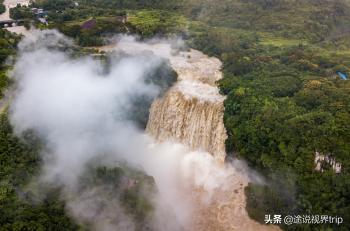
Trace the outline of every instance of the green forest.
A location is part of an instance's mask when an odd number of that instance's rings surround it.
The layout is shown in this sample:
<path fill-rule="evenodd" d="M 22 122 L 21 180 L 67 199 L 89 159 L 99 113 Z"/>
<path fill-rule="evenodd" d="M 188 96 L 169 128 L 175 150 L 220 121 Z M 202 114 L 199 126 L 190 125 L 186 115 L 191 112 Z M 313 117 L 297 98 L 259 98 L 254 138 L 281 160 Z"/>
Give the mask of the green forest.
<path fill-rule="evenodd" d="M 3 96 L 4 92 L 10 84 L 10 80 L 7 75 L 7 71 L 11 68 L 10 67 L 6 62 L 8 61 L 8 58 L 16 53 L 16 47 L 20 37 L 8 32 L 4 30 L 0 30 L 0 100 Z"/>
<path fill-rule="evenodd" d="M 282 226 L 283 230 L 350 230 L 350 80 L 341 79 L 340 73 L 350 76 L 350 1 L 346 0 L 216 0 L 208 1 L 200 0 L 178 1 L 154 0 L 77 0 L 78 5 L 70 0 L 37 0 L 32 7 L 43 8 L 48 12 L 49 25 L 34 24 L 39 28 L 55 28 L 73 39 L 82 47 L 103 45 L 107 36 L 119 33 L 137 34 L 143 40 L 155 36 L 166 37 L 181 36 L 188 46 L 202 51 L 209 55 L 218 57 L 223 63 L 224 78 L 218 82 L 222 94 L 226 95 L 224 120 L 228 135 L 226 149 L 228 153 L 244 160 L 266 178 L 267 185 L 250 184 L 246 189 L 248 214 L 254 219 L 264 224 L 264 214 L 324 214 L 343 217 L 343 225 L 310 225 Z M 0 230 L 63 230 L 77 230 L 78 226 L 64 212 L 64 204 L 59 198 L 57 190 L 41 204 L 30 203 L 31 195 L 22 191 L 30 178 L 38 171 L 40 142 L 28 134 L 29 141 L 25 142 L 14 136 L 5 111 L 1 116 L 0 125 Z M 0 94 L 10 83 L 6 74 L 10 67 L 6 63 L 7 58 L 15 54 L 16 47 L 19 37 L 0 29 Z M 329 154 L 342 164 L 341 173 L 336 173 L 329 164 L 324 166 L 324 172 L 315 171 L 315 152 Z M 11 8 L 11 17 L 31 20 L 35 18 L 28 7 Z M 106 176 L 111 171 L 124 172 L 120 169 L 114 170 L 99 169 Z M 138 204 L 137 198 L 126 198 L 132 200 L 131 205 Z M 146 203 L 145 210 L 152 210 Z M 127 22 L 122 21 L 122 17 L 127 17 Z M 136 210 L 144 217 L 143 211 Z"/>
<path fill-rule="evenodd" d="M 0 3 L 0 13 L 4 13 L 6 10 L 6 8 L 4 4 L 3 5 L 4 1 L 5 0 L 1 0 Z"/>

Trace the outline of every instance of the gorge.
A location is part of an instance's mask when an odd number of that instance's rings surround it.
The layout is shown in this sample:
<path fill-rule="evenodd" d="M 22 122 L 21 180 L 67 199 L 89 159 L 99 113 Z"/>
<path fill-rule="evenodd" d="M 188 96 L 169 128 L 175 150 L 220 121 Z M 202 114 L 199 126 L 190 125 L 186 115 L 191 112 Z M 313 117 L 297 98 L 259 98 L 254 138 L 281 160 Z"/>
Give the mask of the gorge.
<path fill-rule="evenodd" d="M 220 59 L 209 57 L 201 52 L 193 49 L 176 49 L 178 42 L 172 42 L 161 40 L 157 40 L 146 43 L 137 42 L 131 37 L 121 37 L 115 44 L 99 48 L 103 52 L 120 51 L 135 55 L 145 52 L 151 52 L 156 55 L 169 60 L 170 65 L 178 75 L 178 81 L 161 97 L 156 99 L 151 106 L 146 132 L 155 138 L 158 142 L 169 141 L 178 142 L 189 147 L 193 152 L 190 156 L 196 155 L 200 158 L 209 154 L 213 156 L 214 165 L 205 170 L 210 174 L 203 176 L 217 182 L 221 186 L 209 188 L 195 182 L 187 182 L 185 187 L 181 187 L 183 200 L 192 202 L 196 206 L 191 213 L 191 221 L 184 230 L 200 230 L 207 231 L 216 230 L 220 231 L 233 230 L 245 230 L 249 231 L 264 230 L 281 230 L 276 226 L 270 226 L 262 225 L 250 219 L 245 208 L 246 204 L 244 190 L 250 180 L 249 175 L 237 160 L 232 163 L 225 163 L 225 141 L 227 137 L 223 121 L 224 103 L 225 97 L 220 94 L 215 82 L 222 78 Z M 196 166 L 188 162 L 183 171 L 191 171 L 190 168 L 205 168 L 209 166 Z"/>
<path fill-rule="evenodd" d="M 244 190 L 250 180 L 246 167 L 238 161 L 231 163 L 225 163 L 226 154 L 225 150 L 226 130 L 223 123 L 224 103 L 225 97 L 220 94 L 216 82 L 222 78 L 221 68 L 222 64 L 220 60 L 213 57 L 209 57 L 201 52 L 193 49 L 176 48 L 178 41 L 155 40 L 148 42 L 138 42 L 132 37 L 123 36 L 113 45 L 97 48 L 104 52 L 119 51 L 136 56 L 145 52 L 151 52 L 155 55 L 168 60 L 170 65 L 177 74 L 177 82 L 162 96 L 158 98 L 152 103 L 146 133 L 154 137 L 157 142 L 179 143 L 190 149 L 181 149 L 180 169 L 176 178 L 180 178 L 180 182 L 172 182 L 172 186 L 176 187 L 174 197 L 183 202 L 182 209 L 174 213 L 177 217 L 181 217 L 185 207 L 189 207 L 190 211 L 184 219 L 178 218 L 180 224 L 166 226 L 168 230 L 179 230 L 174 227 L 180 227 L 184 230 L 222 231 L 231 230 L 280 230 L 275 226 L 264 226 L 250 219 L 245 208 L 246 204 Z M 81 220 L 81 215 L 77 215 L 77 209 L 68 204 L 67 208 L 71 208 L 73 215 Z M 23 33 L 24 28 L 9 28 L 10 32 Z M 13 7 L 10 2 L 5 2 L 7 8 Z M 170 207 L 176 207 L 175 200 Z M 8 10 L 3 16 L 8 18 Z M 165 187 L 159 184 L 160 191 Z M 153 176 L 158 184 L 160 180 Z M 79 207 L 79 203 L 75 202 L 75 206 Z M 31 39 L 38 35 L 31 35 Z M 198 174 L 205 174 L 199 178 Z M 23 34 L 29 37 L 28 32 Z M 174 199 L 166 196 L 165 199 Z M 91 219 L 88 215 L 85 219 Z M 26 1 L 21 3 L 28 4 Z M 102 228 L 98 225 L 98 229 Z"/>
<path fill-rule="evenodd" d="M 0 158 L 0 229 L 9 230 L 183 231 L 270 230 L 350 230 L 350 157 L 350 82 L 345 77 L 350 75 L 350 31 L 350 0 L 298 0 L 191 0 L 187 1 L 145 0 L 0 0 Z M 338 216 L 342 222 L 318 224 L 318 214 L 329 217 Z M 293 224 L 287 224 L 288 215 L 293 215 Z"/>

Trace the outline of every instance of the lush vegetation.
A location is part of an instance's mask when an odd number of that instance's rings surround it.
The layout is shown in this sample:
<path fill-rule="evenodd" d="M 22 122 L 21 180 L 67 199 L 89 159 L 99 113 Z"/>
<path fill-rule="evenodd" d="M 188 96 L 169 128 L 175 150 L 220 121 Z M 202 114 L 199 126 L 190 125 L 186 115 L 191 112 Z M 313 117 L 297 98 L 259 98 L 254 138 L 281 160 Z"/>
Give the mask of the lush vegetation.
<path fill-rule="evenodd" d="M 87 221 L 78 225 L 66 213 L 66 205 L 62 199 L 61 189 L 57 186 L 47 185 L 40 185 L 32 182 L 33 178 L 39 174 L 42 163 L 39 153 L 43 145 L 30 130 L 20 138 L 13 134 L 13 129 L 9 122 L 6 107 L 7 101 L 1 104 L 0 121 L 0 230 L 86 230 L 91 224 Z M 118 200 L 123 209 L 133 220 L 138 230 L 149 230 L 154 208 L 146 196 L 155 194 L 154 180 L 141 172 L 122 165 L 120 167 L 112 168 L 97 166 L 88 170 L 80 180 L 78 191 L 83 192 L 93 187 L 103 187 L 108 201 Z M 9 82 L 7 71 L 11 62 L 7 62 L 8 58 L 15 53 L 19 38 L 5 30 L 0 30 L 1 46 L 0 52 L 1 62 L 1 90 L 7 89 Z M 146 78 L 146 83 L 158 85 L 162 94 L 176 79 L 176 75 L 170 69 L 166 62 L 161 67 L 157 69 Z M 131 109 L 132 118 L 142 127 L 144 127 L 152 100 L 141 96 L 134 99 L 135 105 Z M 84 50 L 74 48 L 73 56 L 80 56 L 85 54 Z M 108 70 L 108 56 L 102 56 L 101 61 L 105 62 Z M 102 210 L 105 205 L 103 201 L 99 206 Z M 43 187 L 46 194 L 39 193 L 42 189 Z M 145 110 L 140 110 L 140 104 Z M 162 78 L 165 74 L 169 78 Z"/>
<path fill-rule="evenodd" d="M 40 170 L 41 160 L 39 156 L 39 151 L 41 147 L 40 141 L 35 138 L 35 135 L 29 132 L 24 135 L 24 139 L 20 139 L 14 135 L 6 113 L 2 113 L 0 117 L 0 182 L 0 230 L 76 230 L 80 227 L 72 221 L 65 213 L 65 205 L 61 200 L 59 188 L 47 186 L 44 186 L 47 191 L 44 198 L 36 196 L 37 186 L 29 184 L 32 179 Z M 120 192 L 119 199 L 126 212 L 132 217 L 139 228 L 148 226 L 149 216 L 152 216 L 153 208 L 149 201 L 144 195 L 149 195 L 155 191 L 153 178 L 146 176 L 142 172 L 133 170 L 121 165 L 121 167 L 112 168 L 100 167 L 91 169 L 80 181 L 79 191 L 87 190 L 92 187 L 104 187 L 109 192 L 105 194 L 114 197 L 105 199 L 111 200 L 115 199 L 116 192 Z M 103 202 L 100 206 L 103 208 Z"/>
<path fill-rule="evenodd" d="M 228 153 L 236 153 L 267 178 L 268 185 L 250 184 L 246 191 L 248 199 L 247 208 L 251 217 L 263 223 L 264 214 L 312 214 L 342 216 L 345 223 L 340 226 L 312 226 L 306 225 L 282 227 L 286 230 L 350 230 L 350 143 L 350 80 L 340 80 L 337 71 L 350 75 L 350 36 L 348 28 L 350 23 L 350 2 L 346 0 L 217 0 L 164 1 L 160 0 L 146 1 L 80 0 L 78 5 L 69 0 L 42 0 L 36 2 L 34 6 L 43 8 L 48 11 L 49 27 L 58 29 L 78 42 L 81 46 L 94 46 L 103 44 L 106 36 L 116 33 L 135 33 L 145 38 L 157 35 L 168 36 L 173 34 L 182 35 L 190 46 L 220 58 L 223 62 L 224 77 L 219 83 L 221 92 L 227 96 L 225 103 L 225 125 L 228 132 L 227 149 Z M 314 159 L 316 150 L 322 153 L 329 153 L 342 163 L 342 172 L 338 175 L 327 165 L 323 173 L 315 171 Z M 123 21 L 123 16 L 127 16 L 127 20 Z"/>
<path fill-rule="evenodd" d="M 7 70 L 8 72 L 9 67 L 6 62 L 7 60 L 10 56 L 15 54 L 16 48 L 17 42 L 18 44 L 19 37 L 12 34 L 4 30 L 0 30 L 0 99 L 2 98 L 5 90 L 9 85 L 10 84 L 10 80 L 7 75 Z"/>
<path fill-rule="evenodd" d="M 2 102 L 0 116 L 0 230 L 84 230 L 91 225 L 88 221 L 78 225 L 66 213 L 66 205 L 62 199 L 61 188 L 53 185 L 43 185 L 33 182 L 33 178 L 39 174 L 42 163 L 40 152 L 43 145 L 30 130 L 20 138 L 14 135 L 12 127 L 9 122 L 6 107 L 7 101 Z M 80 180 L 78 189 L 81 193 L 93 187 L 103 187 L 107 196 L 106 200 L 118 200 L 126 213 L 132 218 L 138 230 L 149 229 L 153 208 L 147 196 L 155 194 L 154 179 L 137 170 L 133 170 L 121 164 L 120 167 L 112 168 L 97 166 L 88 170 Z M 19 38 L 5 30 L 1 30 L 1 57 L 1 83 L 6 83 L 1 89 L 6 89 L 9 82 L 7 75 L 8 65 L 7 60 L 11 55 L 15 55 L 16 46 Z M 176 74 L 169 69 L 168 64 L 164 63 L 160 68 L 149 74 L 145 81 L 159 86 L 163 93 L 176 79 Z M 153 100 L 140 97 L 135 99 L 135 108 L 131 108 L 136 112 L 131 112 L 133 118 L 141 127 L 145 127 L 145 120 L 148 116 L 148 108 Z M 75 48 L 71 55 L 78 56 L 84 55 L 84 51 Z M 102 56 L 102 59 L 106 64 L 108 70 L 108 57 Z M 145 110 L 135 110 L 140 109 L 140 100 Z M 104 203 L 98 204 L 103 209 Z M 164 74 L 170 77 L 163 79 Z M 116 192 L 120 192 L 116 198 Z M 45 191 L 44 195 L 41 190 Z"/>
<path fill-rule="evenodd" d="M 64 203 L 60 201 L 58 192 L 53 189 L 41 203 L 37 203 L 36 199 L 29 190 L 26 189 L 26 185 L 37 172 L 41 161 L 38 154 L 40 147 L 40 143 L 33 134 L 29 133 L 25 135 L 23 140 L 13 135 L 12 128 L 8 121 L 7 113 L 0 114 L 0 203 L 0 230 L 62 230 L 62 228 L 66 230 L 76 230 L 77 226 L 72 223 L 71 219 L 66 216 L 64 210 Z"/>
<path fill-rule="evenodd" d="M 0 30 L 0 67 L 2 67 L 2 68 L 6 66 L 6 61 L 8 57 L 16 53 L 16 47 L 19 40 L 19 37 L 11 33 L 6 30 Z"/>
<path fill-rule="evenodd" d="M 249 30 L 271 32 L 284 37 L 295 38 L 306 38 L 317 41 L 327 40 L 333 35 L 337 34 L 348 33 L 345 28 L 349 25 L 349 2 L 346 0 L 333 1 L 333 0 L 237 0 L 222 0 L 219 5 L 217 1 L 194 1 L 189 1 L 193 6 L 190 13 L 193 18 L 198 19 L 214 26 L 221 26 Z"/>
<path fill-rule="evenodd" d="M 38 172 L 41 161 L 38 152 L 41 145 L 39 140 L 37 140 L 33 134 L 29 132 L 25 134 L 23 139 L 18 138 L 13 134 L 13 130 L 9 122 L 6 110 L 6 101 L 0 101 L 0 196 L 0 230 L 62 230 L 62 228 L 66 230 L 76 230 L 77 226 L 65 215 L 64 204 L 60 199 L 59 191 L 55 190 L 51 190 L 43 200 L 39 204 L 36 198 L 27 187 L 27 185 L 35 174 Z M 7 74 L 9 67 L 6 59 L 15 54 L 19 37 L 5 30 L 0 30 L 0 92 L 2 97 L 5 89 L 9 87 L 10 81 Z"/>
<path fill-rule="evenodd" d="M 335 42 L 328 44 L 326 49 L 323 42 L 312 43 L 314 38 L 304 38 L 296 42 L 288 36 L 276 37 L 275 31 L 271 32 L 222 27 L 214 27 L 201 23 L 194 23 L 191 29 L 191 45 L 212 55 L 219 56 L 224 63 L 224 78 L 219 83 L 222 93 L 228 95 L 225 104 L 225 125 L 228 132 L 227 149 L 229 153 L 236 153 L 253 167 L 265 175 L 269 184 L 265 186 L 250 184 L 246 191 L 248 198 L 247 208 L 250 215 L 259 221 L 263 222 L 265 214 L 327 214 L 343 217 L 345 221 L 349 221 L 350 208 L 350 174 L 349 170 L 350 138 L 350 81 L 338 78 L 337 71 L 349 74 L 349 58 L 339 51 Z M 322 153 L 329 153 L 342 163 L 342 172 L 338 175 L 328 166 L 323 173 L 315 171 L 314 159 L 316 150 Z M 287 230 L 319 230 L 320 226 L 303 225 L 283 227 Z M 330 230 L 349 230 L 349 222 L 341 226 L 329 226 Z M 312 33 L 312 31 L 300 29 L 301 32 Z M 344 43 L 342 49 L 349 49 Z"/>
<path fill-rule="evenodd" d="M 6 8 L 4 4 L 3 5 L 4 1 L 5 0 L 0 0 L 0 14 L 5 12 L 6 10 Z"/>
<path fill-rule="evenodd" d="M 38 188 L 38 184 L 29 184 L 34 176 L 37 175 L 40 170 L 41 161 L 39 151 L 42 145 L 33 133 L 29 132 L 21 139 L 15 136 L 9 123 L 7 113 L 1 113 L 0 118 L 0 208 L 0 230 L 76 230 L 82 228 L 73 222 L 65 213 L 65 205 L 60 196 L 60 189 L 49 185 L 43 186 L 47 192 L 44 197 L 37 195 Z M 122 165 L 115 168 L 99 167 L 90 169 L 80 181 L 78 190 L 81 192 L 88 190 L 92 187 L 104 187 L 106 195 L 109 195 L 114 198 L 106 198 L 106 200 L 115 200 L 116 192 L 120 192 L 118 199 L 126 212 L 134 219 L 135 223 L 140 229 L 148 226 L 153 207 L 145 195 L 150 195 L 155 192 L 154 183 L 153 178 L 146 176 L 142 172 L 130 169 Z M 103 203 L 99 206 L 103 209 Z M 82 226 L 88 225 L 88 222 Z"/>
<path fill-rule="evenodd" d="M 121 164 L 120 166 L 112 168 L 103 167 L 91 168 L 88 173 L 81 178 L 78 191 L 78 194 L 81 194 L 92 189 L 102 189 L 103 196 L 97 201 L 99 209 L 101 212 L 109 207 L 110 205 L 115 206 L 113 203 L 117 200 L 117 206 L 121 206 L 127 215 L 131 217 L 136 226 L 136 230 L 151 230 L 151 222 L 154 209 L 148 197 L 155 194 L 156 190 L 154 180 L 153 178 L 146 175 L 143 172 L 129 168 L 125 165 Z M 92 221 L 85 221 L 85 226 L 88 227 L 95 224 L 88 224 Z M 116 213 L 114 219 L 118 218 L 119 214 Z M 110 213 L 109 216 L 114 217 Z"/>
<path fill-rule="evenodd" d="M 167 36 L 171 34 L 182 34 L 186 29 L 186 21 L 185 17 L 175 12 L 164 9 L 176 9 L 178 5 L 164 1 L 109 1 L 105 0 L 97 1 L 48 0 L 35 1 L 31 7 L 41 8 L 45 10 L 47 14 L 49 23 L 49 28 L 57 28 L 65 34 L 75 39 L 80 46 L 96 46 L 103 45 L 105 42 L 103 38 L 116 33 L 125 33 L 138 34 L 144 38 L 155 36 Z M 31 12 L 30 7 L 17 7 L 10 10 L 12 18 L 34 20 L 36 16 Z M 46 27 L 37 23 L 35 24 L 41 28 Z M 153 9 L 156 4 L 157 10 Z M 134 10 L 139 8 L 143 10 Z"/>
<path fill-rule="evenodd" d="M 108 16 L 99 16 L 80 21 L 68 21 L 64 23 L 60 23 L 57 25 L 54 24 L 50 26 L 59 28 L 63 33 L 76 39 L 79 44 L 83 46 L 95 46 L 104 44 L 103 38 L 116 33 L 129 33 L 138 34 L 144 38 L 148 38 L 156 35 L 161 36 L 172 34 L 178 34 L 183 32 L 186 26 L 186 22 L 184 18 L 174 13 L 166 11 L 154 11 L 145 10 L 141 11 L 131 11 L 127 12 L 123 11 L 114 12 L 114 16 L 106 15 Z M 123 22 L 123 17 L 126 17 L 127 13 L 127 21 Z"/>
<path fill-rule="evenodd" d="M 17 6 L 10 9 L 10 17 L 13 19 L 32 19 L 34 18 L 34 14 L 33 13 L 29 7 L 22 7 L 18 5 Z"/>

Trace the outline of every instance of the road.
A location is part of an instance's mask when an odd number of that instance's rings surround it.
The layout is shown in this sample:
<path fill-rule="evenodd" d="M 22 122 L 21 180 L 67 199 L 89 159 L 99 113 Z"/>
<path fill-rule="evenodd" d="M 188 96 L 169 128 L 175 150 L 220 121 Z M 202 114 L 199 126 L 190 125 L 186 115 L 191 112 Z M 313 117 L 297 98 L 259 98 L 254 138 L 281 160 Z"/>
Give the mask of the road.
<path fill-rule="evenodd" d="M 0 14 L 0 21 L 6 20 L 10 20 L 9 9 L 14 7 L 18 4 L 29 6 L 30 2 L 29 0 L 5 0 L 4 3 L 4 4 L 6 7 L 6 12 L 2 14 Z M 29 31 L 24 28 L 26 27 L 22 26 L 16 26 L 18 27 L 13 27 L 5 28 L 9 31 L 17 34 L 21 34 L 25 36 L 27 36 L 29 35 Z"/>

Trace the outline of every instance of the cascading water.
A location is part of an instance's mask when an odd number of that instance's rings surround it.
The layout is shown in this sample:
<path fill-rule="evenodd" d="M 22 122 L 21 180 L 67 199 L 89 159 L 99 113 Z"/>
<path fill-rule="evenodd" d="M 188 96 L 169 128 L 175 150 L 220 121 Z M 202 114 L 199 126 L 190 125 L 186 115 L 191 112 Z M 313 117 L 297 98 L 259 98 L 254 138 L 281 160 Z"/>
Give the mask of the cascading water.
<path fill-rule="evenodd" d="M 158 43 L 152 44 L 136 43 L 132 40 L 123 40 L 118 43 L 118 49 L 130 54 L 136 54 L 145 51 L 150 51 L 157 55 L 169 60 L 171 66 L 178 75 L 177 83 L 171 88 L 167 92 L 163 97 L 155 100 L 151 107 L 149 119 L 147 126 L 146 131 L 160 141 L 166 141 L 173 140 L 189 146 L 193 150 L 202 150 L 211 153 L 219 162 L 223 163 L 225 159 L 225 141 L 227 136 L 223 121 L 224 108 L 223 104 L 225 97 L 220 94 L 215 82 L 222 78 L 221 67 L 221 62 L 215 57 L 210 58 L 201 52 L 192 49 L 188 51 L 174 51 L 169 43 Z"/>
<path fill-rule="evenodd" d="M 223 163 L 225 158 L 224 143 L 226 136 L 225 129 L 222 123 L 223 110 L 222 106 L 222 102 L 210 101 L 201 101 L 203 100 L 190 96 L 189 98 L 181 89 L 181 84 L 179 84 L 173 88 L 162 98 L 156 100 L 152 105 L 149 120 L 146 131 L 160 141 L 164 141 L 172 139 L 187 145 L 193 150 L 202 149 L 214 155 L 217 160 Z"/>
<path fill-rule="evenodd" d="M 137 54 L 141 52 L 152 52 L 156 55 L 168 59 L 171 66 L 178 75 L 177 81 L 162 97 L 155 100 L 152 104 L 146 131 L 160 142 L 173 140 L 186 146 L 195 152 L 185 157 L 183 171 L 189 176 L 189 180 L 179 187 L 182 191 L 181 195 L 185 201 L 189 201 L 195 205 L 192 214 L 191 221 L 185 229 L 191 231 L 210 231 L 245 230 L 249 231 L 270 230 L 281 230 L 276 226 L 268 226 L 262 225 L 250 219 L 246 211 L 246 201 L 244 190 L 249 181 L 248 177 L 237 168 L 225 164 L 225 141 L 227 136 L 223 121 L 225 97 L 220 94 L 215 82 L 222 78 L 221 63 L 217 58 L 207 56 L 201 52 L 192 49 L 188 51 L 175 51 L 168 42 L 138 43 L 132 39 L 124 38 L 118 42 L 116 46 L 110 46 L 98 48 L 103 51 L 118 50 L 131 54 Z M 215 187 L 207 187 L 197 183 L 198 179 L 191 180 L 191 177 L 207 178 L 204 181 L 210 181 Z M 208 154 L 202 153 L 210 153 L 216 160 L 213 167 Z M 203 163 L 203 167 L 195 164 L 199 162 Z"/>
<path fill-rule="evenodd" d="M 172 139 L 188 146 L 194 150 L 203 150 L 208 152 L 215 156 L 218 161 L 223 163 L 225 159 L 225 141 L 227 137 L 223 121 L 224 106 L 223 105 L 224 97 L 220 95 L 214 83 L 222 77 L 220 70 L 221 64 L 219 60 L 215 58 L 209 58 L 202 53 L 197 51 L 192 50 L 187 52 L 181 52 L 179 55 L 169 59 L 172 67 L 178 74 L 178 82 L 167 92 L 165 96 L 157 100 L 153 103 L 150 111 L 150 115 L 146 131 L 160 141 Z"/>

